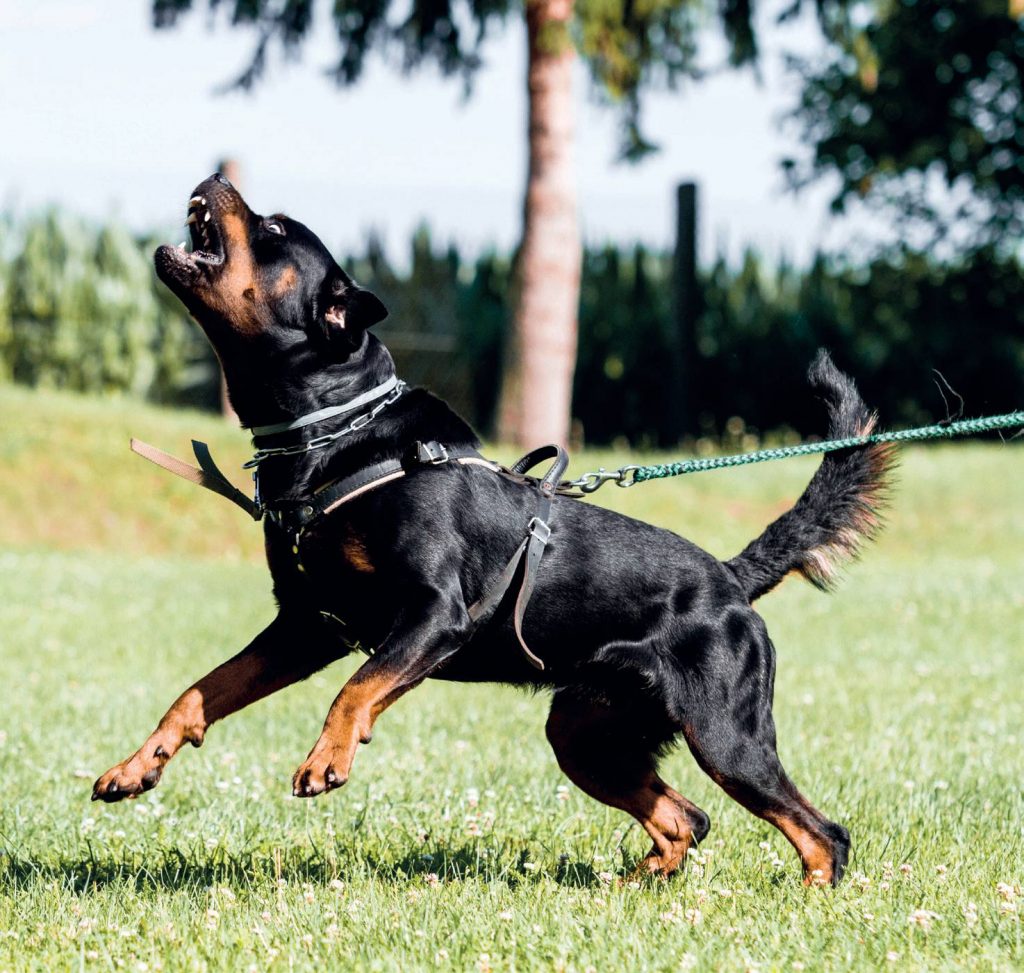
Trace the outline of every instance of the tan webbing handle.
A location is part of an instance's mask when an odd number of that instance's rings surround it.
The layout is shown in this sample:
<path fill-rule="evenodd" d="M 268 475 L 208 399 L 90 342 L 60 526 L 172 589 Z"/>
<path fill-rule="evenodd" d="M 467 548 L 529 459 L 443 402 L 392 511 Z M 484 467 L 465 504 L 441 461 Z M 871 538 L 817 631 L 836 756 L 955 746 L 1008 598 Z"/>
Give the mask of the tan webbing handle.
<path fill-rule="evenodd" d="M 214 463 L 207 444 L 199 441 L 192 440 L 193 450 L 200 465 L 199 469 L 145 442 L 132 438 L 129 443 L 132 451 L 158 466 L 188 481 L 217 493 L 239 506 L 254 520 L 259 520 L 262 514 L 253 501 L 229 481 Z"/>

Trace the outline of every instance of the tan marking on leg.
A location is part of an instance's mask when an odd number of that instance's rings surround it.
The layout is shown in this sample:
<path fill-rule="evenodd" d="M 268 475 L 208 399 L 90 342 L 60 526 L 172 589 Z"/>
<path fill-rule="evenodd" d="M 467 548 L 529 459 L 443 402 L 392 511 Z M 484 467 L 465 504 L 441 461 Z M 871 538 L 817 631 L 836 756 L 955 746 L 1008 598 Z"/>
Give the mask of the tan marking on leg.
<path fill-rule="evenodd" d="M 616 773 L 604 774 L 588 760 L 585 753 L 594 724 L 599 724 L 606 714 L 578 712 L 575 718 L 553 708 L 547 727 L 547 733 L 560 767 L 573 782 L 594 799 L 628 813 L 636 819 L 652 839 L 653 847 L 637 868 L 637 873 L 654 873 L 667 877 L 679 868 L 695 839 L 694 822 L 706 819 L 702 811 L 668 785 L 652 770 L 628 783 L 614 783 Z"/>
<path fill-rule="evenodd" d="M 775 811 L 764 814 L 765 819 L 778 828 L 797 851 L 803 864 L 805 886 L 831 884 L 833 876 L 833 851 L 830 845 L 791 818 Z"/>
<path fill-rule="evenodd" d="M 109 801 L 134 797 L 156 785 L 166 765 L 187 742 L 197 747 L 202 744 L 207 730 L 212 723 L 281 688 L 309 675 L 313 668 L 298 666 L 293 669 L 277 668 L 268 673 L 268 656 L 245 650 L 212 671 L 179 696 L 161 719 L 157 727 L 135 754 L 109 770 L 96 781 L 92 797 Z"/>
<path fill-rule="evenodd" d="M 400 673 L 376 673 L 361 678 L 358 672 L 343 688 L 330 708 L 322 733 L 306 759 L 293 776 L 293 793 L 297 796 L 313 796 L 344 784 L 349 777 L 358 744 L 371 742 L 374 723 L 379 715 L 412 686 L 401 686 Z"/>
<path fill-rule="evenodd" d="M 721 760 L 721 749 L 715 762 L 711 760 L 700 736 L 692 724 L 685 724 L 683 730 L 692 753 L 704 771 L 732 797 L 753 814 L 767 821 L 779 829 L 799 854 L 803 867 L 805 885 L 828 885 L 838 877 L 836 872 L 845 860 L 845 851 L 829 834 L 829 829 L 838 827 L 830 822 L 802 796 L 786 775 L 774 748 L 762 748 L 760 774 L 738 774 Z M 774 780 L 775 784 L 765 787 L 764 782 Z"/>
<path fill-rule="evenodd" d="M 626 808 L 639 822 L 652 839 L 654 845 L 637 870 L 668 876 L 679 868 L 694 841 L 694 831 L 687 809 L 697 810 L 694 805 L 667 785 L 657 775 L 653 775 L 645 791 L 637 794 L 638 800 L 634 806 Z"/>

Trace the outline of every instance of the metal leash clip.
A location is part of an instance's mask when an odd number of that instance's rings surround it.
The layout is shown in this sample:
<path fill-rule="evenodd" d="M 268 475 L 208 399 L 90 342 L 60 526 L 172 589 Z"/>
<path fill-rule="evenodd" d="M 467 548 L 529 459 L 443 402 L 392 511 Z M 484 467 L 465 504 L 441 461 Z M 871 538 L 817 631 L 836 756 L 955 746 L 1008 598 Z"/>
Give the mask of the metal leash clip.
<path fill-rule="evenodd" d="M 607 482 L 615 482 L 618 487 L 625 488 L 634 486 L 636 482 L 635 473 L 641 467 L 637 465 L 628 465 L 613 471 L 609 471 L 602 467 L 596 471 L 587 473 L 575 480 L 569 482 L 569 486 L 580 489 L 582 493 L 589 494 L 595 492 Z"/>

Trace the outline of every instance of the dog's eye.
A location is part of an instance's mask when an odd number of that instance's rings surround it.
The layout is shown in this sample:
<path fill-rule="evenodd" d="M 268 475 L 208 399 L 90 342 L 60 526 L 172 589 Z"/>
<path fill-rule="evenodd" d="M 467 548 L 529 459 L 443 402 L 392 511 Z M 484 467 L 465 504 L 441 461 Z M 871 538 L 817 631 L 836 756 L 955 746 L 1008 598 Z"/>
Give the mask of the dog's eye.
<path fill-rule="evenodd" d="M 282 223 L 276 220 L 269 220 L 264 223 L 265 228 L 270 232 L 284 236 L 285 234 L 285 229 Z"/>

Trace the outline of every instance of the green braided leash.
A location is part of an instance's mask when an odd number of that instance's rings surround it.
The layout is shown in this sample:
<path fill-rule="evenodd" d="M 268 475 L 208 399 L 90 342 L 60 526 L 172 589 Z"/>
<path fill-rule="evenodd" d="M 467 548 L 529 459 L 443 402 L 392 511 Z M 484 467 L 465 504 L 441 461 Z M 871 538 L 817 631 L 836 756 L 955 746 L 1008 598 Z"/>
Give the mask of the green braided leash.
<path fill-rule="evenodd" d="M 907 442 L 970 435 L 1007 428 L 1024 427 L 1024 410 L 1007 414 L 956 421 L 911 429 L 776 448 L 736 455 L 686 460 L 667 464 L 626 466 L 614 471 L 599 470 L 595 473 L 588 473 L 571 483 L 586 493 L 592 493 L 606 482 L 613 481 L 620 487 L 627 487 L 650 480 L 812 454 L 826 453 L 848 448 L 873 444 Z"/>

